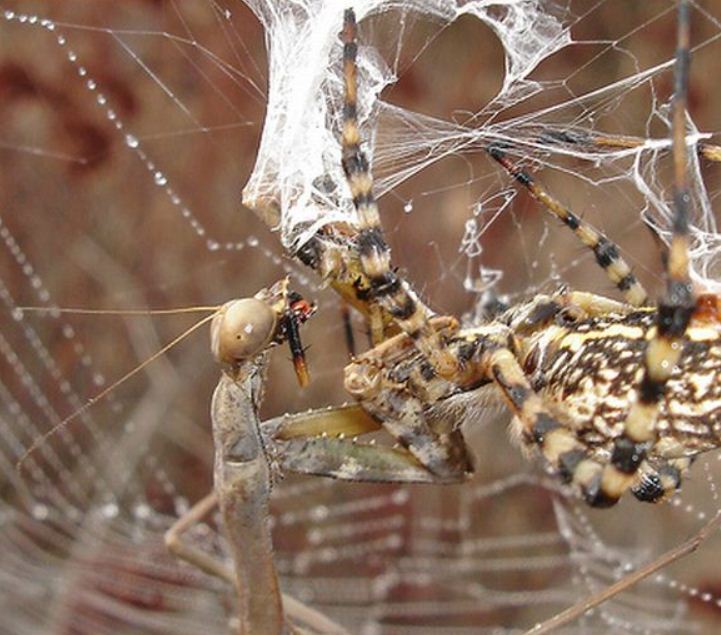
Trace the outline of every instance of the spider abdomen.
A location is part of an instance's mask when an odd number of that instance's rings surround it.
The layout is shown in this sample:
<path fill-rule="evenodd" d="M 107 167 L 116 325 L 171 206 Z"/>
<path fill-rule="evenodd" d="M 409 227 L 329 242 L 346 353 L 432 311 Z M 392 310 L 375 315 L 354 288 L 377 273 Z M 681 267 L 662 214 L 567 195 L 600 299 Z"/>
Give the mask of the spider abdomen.
<path fill-rule="evenodd" d="M 643 310 L 624 315 L 614 315 L 584 320 L 572 325 L 547 327 L 533 337 L 526 356 L 537 360 L 533 378 L 535 385 L 575 432 L 592 446 L 604 446 L 620 435 L 643 374 L 643 357 L 647 341 L 654 336 L 656 316 L 655 311 Z M 692 320 L 687 332 L 681 356 L 666 385 L 660 404 L 656 425 L 659 440 L 653 452 L 665 458 L 694 455 L 721 445 L 721 326 L 704 319 Z"/>

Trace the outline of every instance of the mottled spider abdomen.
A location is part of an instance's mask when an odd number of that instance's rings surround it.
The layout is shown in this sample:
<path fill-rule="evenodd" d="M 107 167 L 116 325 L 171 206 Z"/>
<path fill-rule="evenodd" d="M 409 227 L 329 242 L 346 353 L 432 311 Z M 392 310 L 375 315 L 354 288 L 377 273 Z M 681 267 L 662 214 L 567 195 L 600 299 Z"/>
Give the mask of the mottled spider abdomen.
<path fill-rule="evenodd" d="M 646 342 L 653 337 L 657 316 L 655 310 L 645 309 L 623 314 L 614 314 L 584 319 L 572 324 L 550 325 L 529 338 L 523 362 L 535 388 L 553 405 L 557 414 L 587 444 L 609 452 L 612 440 L 620 435 L 643 374 L 643 358 Z M 681 356 L 666 385 L 660 404 L 656 425 L 658 439 L 649 452 L 649 457 L 675 458 L 692 456 L 721 445 L 721 323 L 700 304 L 687 331 Z"/>

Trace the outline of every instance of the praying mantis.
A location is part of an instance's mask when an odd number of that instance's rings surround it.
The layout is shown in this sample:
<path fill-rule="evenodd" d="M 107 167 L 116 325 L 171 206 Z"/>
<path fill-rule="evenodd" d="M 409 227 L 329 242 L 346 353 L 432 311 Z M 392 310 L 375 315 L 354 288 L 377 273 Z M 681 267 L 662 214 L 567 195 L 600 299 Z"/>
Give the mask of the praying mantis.
<path fill-rule="evenodd" d="M 164 539 L 170 551 L 209 574 L 219 577 L 236 586 L 239 630 L 240 634 L 347 634 L 345 630 L 318 612 L 280 592 L 277 572 L 274 566 L 268 507 L 273 481 L 270 455 L 263 437 L 258 411 L 263 393 L 263 384 L 271 347 L 286 340 L 290 343 L 300 383 L 308 382 L 297 329 L 312 313 L 313 307 L 288 290 L 287 278 L 249 298 L 227 302 L 215 315 L 211 324 L 211 346 L 214 357 L 222 366 L 222 372 L 213 396 L 211 408 L 214 448 L 214 491 L 198 502 L 170 528 Z M 223 528 L 234 565 L 232 569 L 181 539 L 184 533 L 210 513 L 216 506 L 220 508 Z"/>

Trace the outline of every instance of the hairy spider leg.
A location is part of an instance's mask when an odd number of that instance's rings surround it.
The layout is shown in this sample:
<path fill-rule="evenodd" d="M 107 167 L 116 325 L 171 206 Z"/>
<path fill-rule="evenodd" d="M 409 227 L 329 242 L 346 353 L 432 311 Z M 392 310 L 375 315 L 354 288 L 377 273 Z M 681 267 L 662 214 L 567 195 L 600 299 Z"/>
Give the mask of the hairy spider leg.
<path fill-rule="evenodd" d="M 648 294 L 620 253 L 617 245 L 554 198 L 536 182 L 532 175 L 513 162 L 499 145 L 493 144 L 487 147 L 488 154 L 499 163 L 518 182 L 526 188 L 533 197 L 574 232 L 581 242 L 593 252 L 599 266 L 604 270 L 611 281 L 623 295 L 626 301 L 633 306 L 648 306 Z"/>
<path fill-rule="evenodd" d="M 610 463 L 604 469 L 597 495 L 604 504 L 613 504 L 634 481 L 636 472 L 657 438 L 656 421 L 660 404 L 665 394 L 666 384 L 681 356 L 686 331 L 695 309 L 695 298 L 689 273 L 688 241 L 689 237 L 687 167 L 685 123 L 690 55 L 690 27 L 689 8 L 686 0 L 679 0 L 676 61 L 674 71 L 673 117 L 672 122 L 674 176 L 674 207 L 673 232 L 666 268 L 666 289 L 659 302 L 656 325 L 646 346 L 643 375 L 637 391 L 637 398 L 631 407 L 621 435 L 615 439 Z M 647 493 L 648 500 L 656 500 L 664 495 L 667 490 L 659 479 L 659 487 Z"/>
<path fill-rule="evenodd" d="M 511 329 L 501 324 L 495 323 L 473 329 L 466 336 L 468 342 L 478 349 L 479 355 L 475 364 L 479 376 L 493 382 L 500 390 L 504 400 L 520 425 L 518 431 L 525 444 L 537 447 L 551 466 L 557 471 L 565 482 L 571 483 L 585 492 L 602 469 L 602 464 L 589 456 L 588 447 L 576 437 L 575 432 L 563 424 L 549 409 L 541 395 L 535 391 L 519 362 Z"/>
<path fill-rule="evenodd" d="M 271 440 L 268 445 L 278 450 L 276 459 L 283 468 L 302 473 L 330 476 L 341 480 L 450 483 L 464 480 L 473 471 L 472 462 L 459 430 L 444 420 L 435 425 L 428 418 L 424 400 L 394 378 L 400 367 L 394 366 L 392 359 L 414 345 L 405 334 L 399 334 L 358 358 L 346 368 L 346 387 L 362 404 L 284 416 L 263 425 L 263 431 Z M 577 456 L 586 459 L 587 447 L 547 409 L 543 400 L 532 387 L 517 359 L 512 331 L 505 325 L 494 323 L 473 329 L 449 339 L 449 350 L 459 359 L 463 359 L 464 374 L 458 380 L 470 386 L 493 382 L 497 385 L 510 409 L 520 423 L 520 433 L 526 443 L 537 446 L 552 465 L 583 488 L 591 476 L 601 473 L 602 465 L 588 458 L 586 468 L 571 474 L 567 466 Z M 408 379 L 416 385 L 424 384 L 430 402 L 448 392 L 449 384 L 440 378 L 427 373 L 411 359 L 411 372 L 419 375 Z M 354 437 L 381 428 L 377 421 L 405 447 L 400 449 L 362 443 Z M 445 318 L 435 318 L 433 323 L 436 327 Z"/>
<path fill-rule="evenodd" d="M 621 135 L 605 134 L 593 134 L 583 131 L 546 129 L 539 136 L 539 141 L 545 144 L 565 144 L 582 147 L 623 150 L 628 149 L 639 149 L 650 144 L 655 144 L 656 139 Z M 721 162 L 721 146 L 702 141 L 698 142 L 696 149 L 697 155 L 702 159 L 712 162 Z"/>
<path fill-rule="evenodd" d="M 433 313 L 420 300 L 407 282 L 391 270 L 390 249 L 385 239 L 378 208 L 373 192 L 373 181 L 367 157 L 360 146 L 361 141 L 357 117 L 357 31 L 355 15 L 351 8 L 344 13 L 343 44 L 343 65 L 345 89 L 342 138 L 342 164 L 351 192 L 359 223 L 357 242 L 361 265 L 370 283 L 371 299 L 379 303 L 394 319 L 402 331 L 406 333 L 415 341 L 418 348 L 428 359 L 437 373 L 443 377 L 452 377 L 458 370 L 457 361 L 448 351 L 442 338 L 431 326 L 429 320 Z"/>

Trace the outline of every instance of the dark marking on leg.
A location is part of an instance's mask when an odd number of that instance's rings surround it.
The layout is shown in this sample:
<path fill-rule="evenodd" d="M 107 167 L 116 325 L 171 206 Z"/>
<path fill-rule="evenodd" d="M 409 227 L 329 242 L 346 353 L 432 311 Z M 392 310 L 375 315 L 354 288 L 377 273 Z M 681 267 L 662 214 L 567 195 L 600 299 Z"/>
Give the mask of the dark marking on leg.
<path fill-rule="evenodd" d="M 568 210 L 566 216 L 562 218 L 563 221 L 571 230 L 575 231 L 579 228 L 581 224 L 581 220 L 573 213 Z"/>
<path fill-rule="evenodd" d="M 384 253 L 388 251 L 388 247 L 384 239 L 382 231 L 379 227 L 372 227 L 363 229 L 359 233 L 357 239 L 359 255 L 361 259 L 370 257 L 374 254 L 379 253 Z"/>
<path fill-rule="evenodd" d="M 693 313 L 695 306 L 695 301 L 690 281 L 669 280 L 667 287 L 667 294 L 660 304 L 658 311 L 658 324 L 659 336 L 673 338 L 679 338 L 683 336 Z"/>
<path fill-rule="evenodd" d="M 539 445 L 543 445 L 545 437 L 548 433 L 561 427 L 560 423 L 546 413 L 541 412 L 537 416 L 531 431 L 531 436 L 534 442 Z"/>
<path fill-rule="evenodd" d="M 586 453 L 582 450 L 571 450 L 561 454 L 558 459 L 558 473 L 563 483 L 567 484 L 571 482 L 576 469 L 579 463 L 586 457 Z"/>
<path fill-rule="evenodd" d="M 649 376 L 649 373 L 645 372 L 643 376 L 638 391 L 639 397 L 638 397 L 641 402 L 647 404 L 653 404 L 658 403 L 665 393 L 666 387 L 666 381 L 658 381 Z"/>
<path fill-rule="evenodd" d="M 430 381 L 436 377 L 436 373 L 431 364 L 427 360 L 423 359 L 420 363 L 419 367 L 420 373 L 424 380 Z"/>
<path fill-rule="evenodd" d="M 597 262 L 602 268 L 606 269 L 613 263 L 619 260 L 620 258 L 619 252 L 617 246 L 606 238 L 602 234 L 593 249 Z"/>
<path fill-rule="evenodd" d="M 536 305 L 533 309 L 526 322 L 531 328 L 544 324 L 551 320 L 558 312 L 561 308 L 560 304 L 554 301 L 551 301 Z"/>
<path fill-rule="evenodd" d="M 358 174 L 364 174 L 368 173 L 369 167 L 367 159 L 357 146 L 350 146 L 344 150 L 344 155 L 342 159 L 342 165 L 346 177 L 351 177 Z"/>
<path fill-rule="evenodd" d="M 610 496 L 601 488 L 601 479 L 602 475 L 598 474 L 589 485 L 583 488 L 583 492 L 584 498 L 589 505 L 596 508 L 609 508 L 617 504 L 619 498 Z"/>
<path fill-rule="evenodd" d="M 295 252 L 295 256 L 305 265 L 316 271 L 320 263 L 322 247 L 318 238 L 314 236 L 309 240 L 301 245 Z"/>
<path fill-rule="evenodd" d="M 390 271 L 380 276 L 370 279 L 372 290 L 372 294 L 374 298 L 383 298 L 398 293 L 402 287 L 402 283 L 396 274 Z"/>
<path fill-rule="evenodd" d="M 646 455 L 648 447 L 647 443 L 637 443 L 625 436 L 621 436 L 615 439 L 610 463 L 624 474 L 631 474 L 635 473 Z"/>
<path fill-rule="evenodd" d="M 530 389 L 522 384 L 508 382 L 498 366 L 494 365 L 492 370 L 495 380 L 502 388 L 504 393 L 509 398 L 515 410 L 521 410 L 527 400 L 532 393 Z"/>
<path fill-rule="evenodd" d="M 622 292 L 628 290 L 638 282 L 636 276 L 632 273 L 628 273 L 620 279 L 617 283 L 617 288 Z"/>
<path fill-rule="evenodd" d="M 390 312 L 393 317 L 402 320 L 407 320 L 417 311 L 417 304 L 410 295 L 405 295 L 400 305 L 391 308 Z"/>
<path fill-rule="evenodd" d="M 472 343 L 469 342 L 461 344 L 457 349 L 456 356 L 461 364 L 466 364 L 473 358 L 477 351 L 477 341 Z"/>
<path fill-rule="evenodd" d="M 353 102 L 346 102 L 343 107 L 343 117 L 345 121 L 355 121 L 357 118 L 357 105 Z"/>
<path fill-rule="evenodd" d="M 375 204 L 375 199 L 371 191 L 363 192 L 356 195 L 353 199 L 353 203 L 356 208 L 367 207 L 367 206 Z"/>

